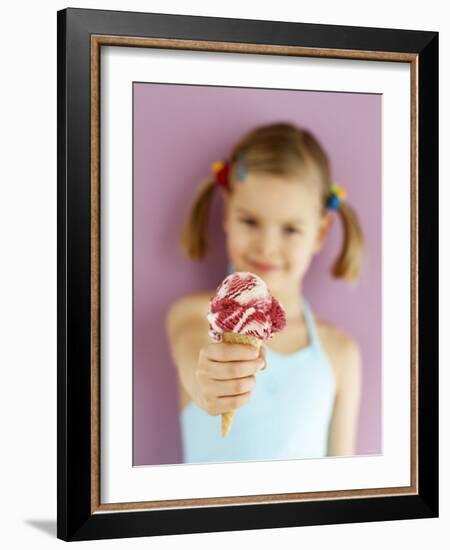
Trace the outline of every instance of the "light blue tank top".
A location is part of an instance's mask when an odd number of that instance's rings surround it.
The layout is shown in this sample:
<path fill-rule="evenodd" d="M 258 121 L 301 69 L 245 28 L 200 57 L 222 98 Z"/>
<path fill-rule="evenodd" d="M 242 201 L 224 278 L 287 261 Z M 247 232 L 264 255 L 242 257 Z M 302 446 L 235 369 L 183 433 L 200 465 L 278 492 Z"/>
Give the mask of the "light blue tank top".
<path fill-rule="evenodd" d="M 266 354 L 268 369 L 256 373 L 256 386 L 249 402 L 237 410 L 228 437 L 221 437 L 221 415 L 213 416 L 202 410 L 192 401 L 184 407 L 180 415 L 183 450 L 183 462 L 190 463 L 315 458 L 326 456 L 329 425 L 331 420 L 335 394 L 335 383 L 332 368 L 318 338 L 317 329 L 309 304 L 304 300 L 304 317 L 308 333 L 308 346 L 289 354 L 282 354 L 272 351 L 266 344 Z"/>

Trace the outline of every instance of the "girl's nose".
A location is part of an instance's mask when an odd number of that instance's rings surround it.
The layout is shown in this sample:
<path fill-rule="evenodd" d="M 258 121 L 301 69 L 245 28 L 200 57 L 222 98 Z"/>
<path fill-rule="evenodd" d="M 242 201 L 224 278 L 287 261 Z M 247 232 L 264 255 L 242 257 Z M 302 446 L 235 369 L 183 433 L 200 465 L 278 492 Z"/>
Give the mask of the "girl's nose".
<path fill-rule="evenodd" d="M 278 253 L 279 245 L 278 237 L 275 231 L 267 230 L 263 230 L 260 235 L 258 241 L 257 247 L 259 252 L 263 257 L 263 258 L 275 256 Z"/>

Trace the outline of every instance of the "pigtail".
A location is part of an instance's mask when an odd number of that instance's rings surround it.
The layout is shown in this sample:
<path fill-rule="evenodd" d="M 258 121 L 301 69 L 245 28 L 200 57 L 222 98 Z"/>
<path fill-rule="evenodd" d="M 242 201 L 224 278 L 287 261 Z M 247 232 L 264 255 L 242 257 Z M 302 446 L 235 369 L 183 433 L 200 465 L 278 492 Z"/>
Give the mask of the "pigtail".
<path fill-rule="evenodd" d="M 217 187 L 214 177 L 207 177 L 200 186 L 187 220 L 183 229 L 180 240 L 180 244 L 185 254 L 192 259 L 201 259 L 205 256 L 209 249 L 209 243 L 206 237 L 208 226 L 209 213 L 215 188 Z"/>
<path fill-rule="evenodd" d="M 347 202 L 342 202 L 337 210 L 342 222 L 343 228 L 343 244 L 340 252 L 332 267 L 332 275 L 337 278 L 342 278 L 351 283 L 355 283 L 358 278 L 361 270 L 364 250 L 364 242 L 362 230 L 355 211 Z"/>

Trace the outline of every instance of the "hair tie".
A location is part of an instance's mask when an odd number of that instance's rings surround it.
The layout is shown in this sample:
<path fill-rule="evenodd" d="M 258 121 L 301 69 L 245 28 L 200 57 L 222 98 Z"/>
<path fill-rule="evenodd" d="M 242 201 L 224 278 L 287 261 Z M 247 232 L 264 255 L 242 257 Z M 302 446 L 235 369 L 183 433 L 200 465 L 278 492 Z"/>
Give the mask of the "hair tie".
<path fill-rule="evenodd" d="M 338 209 L 341 204 L 346 198 L 347 194 L 343 187 L 335 183 L 330 186 L 330 193 L 326 205 L 328 209 L 333 210 Z"/>
<path fill-rule="evenodd" d="M 215 175 L 216 182 L 221 186 L 225 188 L 229 187 L 229 164 L 225 161 L 219 160 L 211 165 L 212 170 Z M 246 169 L 245 164 L 244 155 L 243 151 L 240 151 L 237 161 L 237 177 L 238 181 L 243 182 L 245 178 L 246 174 Z"/>
<path fill-rule="evenodd" d="M 237 173 L 238 180 L 242 182 L 245 178 L 246 173 L 246 169 L 244 157 L 244 152 L 240 151 L 238 156 L 237 167 L 238 175 Z"/>
<path fill-rule="evenodd" d="M 228 181 L 229 167 L 227 163 L 221 160 L 219 160 L 211 165 L 212 170 L 215 175 L 216 182 L 221 186 L 228 189 Z"/>

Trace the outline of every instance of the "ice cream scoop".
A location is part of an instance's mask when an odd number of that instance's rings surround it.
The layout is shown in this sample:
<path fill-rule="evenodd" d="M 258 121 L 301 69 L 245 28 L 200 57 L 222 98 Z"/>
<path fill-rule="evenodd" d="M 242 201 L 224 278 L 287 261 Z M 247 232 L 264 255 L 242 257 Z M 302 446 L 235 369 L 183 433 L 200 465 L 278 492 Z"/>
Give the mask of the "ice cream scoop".
<path fill-rule="evenodd" d="M 217 289 L 216 294 L 210 301 L 210 310 L 207 316 L 210 329 L 209 334 L 215 340 L 220 342 L 224 333 L 234 333 L 251 336 L 264 341 L 269 339 L 274 333 L 282 330 L 286 325 L 286 320 L 284 310 L 277 300 L 272 296 L 265 282 L 255 274 L 248 272 L 234 272 L 225 278 Z"/>
<path fill-rule="evenodd" d="M 269 340 L 273 334 L 282 330 L 286 325 L 286 318 L 284 310 L 277 300 L 272 296 L 265 282 L 255 274 L 248 272 L 234 272 L 226 277 L 217 289 L 216 294 L 210 301 L 210 309 L 207 315 L 209 326 L 209 335 L 218 342 L 240 343 L 254 345 L 259 349 L 263 342 Z M 234 412 L 227 412 L 222 414 L 222 436 L 228 435 L 234 416 Z"/>

